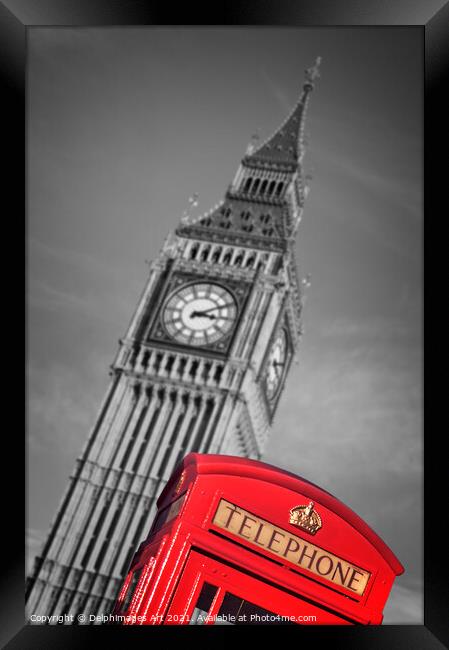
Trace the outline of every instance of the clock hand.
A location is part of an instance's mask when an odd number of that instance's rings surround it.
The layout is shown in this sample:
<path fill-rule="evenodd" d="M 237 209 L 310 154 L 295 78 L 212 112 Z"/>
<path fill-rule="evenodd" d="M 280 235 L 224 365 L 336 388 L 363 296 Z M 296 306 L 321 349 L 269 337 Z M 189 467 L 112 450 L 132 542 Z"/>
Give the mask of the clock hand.
<path fill-rule="evenodd" d="M 199 312 L 194 312 L 197 313 L 205 314 L 211 311 L 218 310 L 216 309 L 220 310 L 224 309 L 224 308 L 233 306 L 233 303 L 226 303 L 223 305 L 216 305 L 204 310 L 202 310 Z"/>
<path fill-rule="evenodd" d="M 192 318 L 201 317 L 205 317 L 210 319 L 211 320 L 217 319 L 216 318 L 216 316 L 212 314 L 209 314 L 204 311 L 193 311 L 190 317 Z"/>

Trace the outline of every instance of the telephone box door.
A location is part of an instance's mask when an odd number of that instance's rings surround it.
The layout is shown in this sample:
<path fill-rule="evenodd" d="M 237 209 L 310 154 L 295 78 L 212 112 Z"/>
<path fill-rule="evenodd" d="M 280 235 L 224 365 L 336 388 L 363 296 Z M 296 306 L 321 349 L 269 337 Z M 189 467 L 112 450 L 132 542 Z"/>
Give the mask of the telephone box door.
<path fill-rule="evenodd" d="M 164 621 L 165 625 L 191 624 L 189 625 L 247 624 L 351 624 L 351 622 L 340 617 L 292 594 L 217 560 L 208 557 L 196 551 L 191 551 Z"/>

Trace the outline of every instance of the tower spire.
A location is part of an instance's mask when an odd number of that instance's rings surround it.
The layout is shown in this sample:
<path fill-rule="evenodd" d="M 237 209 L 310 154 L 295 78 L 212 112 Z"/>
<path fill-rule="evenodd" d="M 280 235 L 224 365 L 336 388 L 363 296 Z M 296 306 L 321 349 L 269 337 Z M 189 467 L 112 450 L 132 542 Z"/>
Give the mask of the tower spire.
<path fill-rule="evenodd" d="M 301 159 L 305 149 L 304 137 L 305 121 L 309 96 L 314 87 L 314 83 L 320 77 L 319 70 L 322 58 L 319 55 L 312 66 L 305 70 L 305 80 L 302 87 L 302 93 L 297 103 L 290 114 L 273 135 L 266 140 L 256 149 L 246 156 L 247 161 L 255 162 L 259 161 L 265 165 L 270 161 L 277 163 L 288 163 L 296 165 Z"/>
<path fill-rule="evenodd" d="M 234 239 L 246 242 L 271 249 L 282 247 L 293 237 L 299 224 L 308 186 L 302 163 L 303 155 L 306 147 L 305 122 L 308 99 L 318 77 L 321 57 L 317 57 L 313 65 L 306 69 L 301 93 L 297 103 L 284 122 L 270 138 L 260 144 L 258 134 L 254 135 L 234 178 L 227 191 L 223 201 L 207 212 L 194 219 L 183 219 L 176 233 L 182 236 L 219 240 L 229 243 Z"/>

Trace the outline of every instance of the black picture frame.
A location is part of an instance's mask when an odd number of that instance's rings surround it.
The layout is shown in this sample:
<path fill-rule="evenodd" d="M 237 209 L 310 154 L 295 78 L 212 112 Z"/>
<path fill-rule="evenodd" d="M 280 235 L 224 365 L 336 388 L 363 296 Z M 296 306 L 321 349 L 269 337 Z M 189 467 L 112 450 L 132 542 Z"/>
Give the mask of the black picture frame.
<path fill-rule="evenodd" d="M 3 208 L 4 260 L 9 250 L 9 269 L 3 286 L 10 294 L 3 299 L 11 316 L 21 312 L 11 306 L 21 301 L 22 289 L 9 279 L 20 277 L 15 268 L 17 264 L 10 245 L 12 226 L 25 223 L 25 185 L 26 47 L 28 30 L 35 26 L 219 25 L 357 26 L 418 26 L 423 29 L 425 40 L 425 212 L 427 216 L 425 235 L 426 271 L 427 286 L 438 286 L 438 279 L 444 276 L 442 267 L 444 238 L 435 235 L 435 226 L 444 222 L 447 157 L 447 103 L 444 98 L 448 64 L 449 4 L 441 0 L 390 0 L 282 0 L 262 2 L 246 0 L 205 5 L 184 5 L 187 9 L 170 16 L 167 4 L 137 0 L 8 0 L 0 3 L 0 72 L 2 83 L 3 141 L 3 159 L 7 166 L 2 190 Z M 142 643 L 177 640 L 208 642 L 227 644 L 243 631 L 229 626 L 218 628 L 126 628 L 106 626 L 31 626 L 26 624 L 24 607 L 25 541 L 22 514 L 25 503 L 26 457 L 26 434 L 22 436 L 17 419 L 20 408 L 12 410 L 8 403 L 4 410 L 4 444 L 3 463 L 13 469 L 2 474 L 6 484 L 3 490 L 3 541 L 5 547 L 1 577 L 1 609 L 0 642 L 9 649 L 90 647 L 92 643 Z M 319 640 L 332 646 L 353 648 L 438 649 L 449 642 L 447 580 L 444 570 L 445 545 L 437 520 L 444 515 L 444 481 L 447 474 L 447 463 L 439 443 L 438 408 L 444 401 L 442 394 L 444 380 L 430 370 L 427 361 L 425 377 L 426 430 L 425 447 L 425 582 L 424 625 L 364 627 L 305 627 L 295 630 L 295 641 L 315 645 Z M 426 300 L 426 324 L 432 323 L 432 333 L 426 349 L 440 358 L 445 339 L 435 332 L 437 301 Z M 286 629 L 263 628 L 264 642 L 279 644 Z M 17 361 L 17 340 L 5 344 L 12 361 L 3 367 L 22 368 Z M 8 376 L 8 384 L 15 393 L 22 382 L 19 376 L 16 381 Z M 434 503 L 442 509 L 437 517 L 429 516 Z M 23 242 L 20 225 L 18 239 Z"/>

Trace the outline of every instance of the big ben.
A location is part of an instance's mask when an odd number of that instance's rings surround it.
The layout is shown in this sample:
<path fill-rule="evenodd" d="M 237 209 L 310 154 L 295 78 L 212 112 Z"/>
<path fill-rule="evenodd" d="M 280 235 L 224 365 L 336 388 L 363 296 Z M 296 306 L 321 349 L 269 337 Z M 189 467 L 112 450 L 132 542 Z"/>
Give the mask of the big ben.
<path fill-rule="evenodd" d="M 99 614 L 110 611 L 137 544 L 141 540 L 154 513 L 156 499 L 178 463 L 188 453 L 230 454 L 257 459 L 261 458 L 292 361 L 298 349 L 302 325 L 302 285 L 295 256 L 296 234 L 302 215 L 306 192 L 304 169 L 304 128 L 309 99 L 318 75 L 319 59 L 307 70 L 299 100 L 278 130 L 258 146 L 250 145 L 219 205 L 197 218 L 185 217 L 165 242 L 158 258 L 151 264 L 147 282 L 111 368 L 110 384 L 94 425 L 74 469 L 45 544 L 26 587 L 28 615 Z"/>

